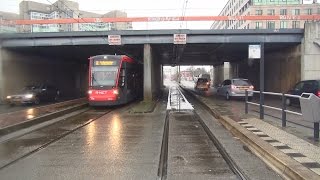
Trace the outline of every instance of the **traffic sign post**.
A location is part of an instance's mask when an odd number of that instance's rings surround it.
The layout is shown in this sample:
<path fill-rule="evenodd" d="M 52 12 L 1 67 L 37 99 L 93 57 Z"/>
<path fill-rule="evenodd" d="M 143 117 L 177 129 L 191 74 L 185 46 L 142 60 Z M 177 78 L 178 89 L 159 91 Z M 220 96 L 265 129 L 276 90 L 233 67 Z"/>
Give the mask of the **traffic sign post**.
<path fill-rule="evenodd" d="M 249 49 L 248 58 L 251 59 L 260 59 L 260 119 L 264 119 L 264 83 L 264 43 L 261 43 L 257 45 L 249 45 Z"/>

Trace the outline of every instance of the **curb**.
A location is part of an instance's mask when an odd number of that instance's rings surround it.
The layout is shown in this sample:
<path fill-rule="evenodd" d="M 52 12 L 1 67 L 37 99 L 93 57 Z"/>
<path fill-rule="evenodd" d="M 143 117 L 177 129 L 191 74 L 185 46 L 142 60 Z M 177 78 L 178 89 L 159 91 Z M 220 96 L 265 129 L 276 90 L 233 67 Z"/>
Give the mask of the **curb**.
<path fill-rule="evenodd" d="M 277 172 L 283 177 L 287 179 L 319 179 L 319 176 L 315 173 L 302 165 L 271 145 L 258 137 L 227 116 L 223 116 L 216 110 L 211 108 L 200 98 L 196 95 L 189 91 L 190 90 L 185 89 L 189 94 L 195 98 L 218 120 L 228 130 L 234 135 L 239 138 L 242 142 L 252 149 L 254 153 L 260 158 L 268 165 Z"/>
<path fill-rule="evenodd" d="M 19 130 L 30 127 L 34 125 L 42 123 L 58 117 L 63 115 L 67 113 L 71 113 L 72 112 L 83 108 L 87 106 L 87 102 L 83 104 L 77 105 L 72 107 L 55 112 L 44 115 L 31 119 L 28 121 L 23 122 L 10 126 L 3 128 L 0 129 L 0 136 L 3 136 Z"/>

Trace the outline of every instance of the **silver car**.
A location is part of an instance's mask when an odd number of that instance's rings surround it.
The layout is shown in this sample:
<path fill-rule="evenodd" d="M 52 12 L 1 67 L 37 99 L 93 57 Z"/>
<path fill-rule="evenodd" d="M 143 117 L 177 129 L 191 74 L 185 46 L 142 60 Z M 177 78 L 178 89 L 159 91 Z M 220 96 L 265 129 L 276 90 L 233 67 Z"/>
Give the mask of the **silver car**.
<path fill-rule="evenodd" d="M 223 96 L 225 96 L 226 100 L 230 100 L 231 97 L 245 97 L 245 90 L 249 90 L 248 95 L 249 98 L 251 99 L 253 95 L 253 92 L 249 92 L 253 90 L 254 90 L 254 86 L 246 79 L 242 79 L 238 78 L 240 79 L 228 79 L 224 81 L 223 82 L 222 84 L 218 86 L 217 90 L 217 94 Z"/>

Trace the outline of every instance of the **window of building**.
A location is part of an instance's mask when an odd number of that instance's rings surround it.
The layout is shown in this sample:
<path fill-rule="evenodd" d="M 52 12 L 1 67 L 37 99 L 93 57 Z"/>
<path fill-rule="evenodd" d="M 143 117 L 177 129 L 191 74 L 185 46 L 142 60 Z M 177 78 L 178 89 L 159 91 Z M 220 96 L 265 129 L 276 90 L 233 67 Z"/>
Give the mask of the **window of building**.
<path fill-rule="evenodd" d="M 288 25 L 287 21 L 280 21 L 280 27 L 281 29 L 286 28 L 287 28 L 287 23 Z"/>
<path fill-rule="evenodd" d="M 300 21 L 293 21 L 292 24 L 292 28 L 295 29 L 300 28 Z"/>
<path fill-rule="evenodd" d="M 300 15 L 300 9 L 293 9 L 292 11 L 292 15 Z"/>
<path fill-rule="evenodd" d="M 256 15 L 262 15 L 263 14 L 263 10 L 256 10 Z"/>
<path fill-rule="evenodd" d="M 267 11 L 267 15 L 275 15 L 275 10 L 273 9 L 268 9 Z"/>
<path fill-rule="evenodd" d="M 280 9 L 280 15 L 287 15 L 287 9 Z"/>
<path fill-rule="evenodd" d="M 268 21 L 267 24 L 267 29 L 275 29 L 275 21 Z"/>
<path fill-rule="evenodd" d="M 256 22 L 255 23 L 256 26 L 255 29 L 262 29 L 263 23 L 258 21 Z"/>
<path fill-rule="evenodd" d="M 305 9 L 305 14 L 308 15 L 312 15 L 312 9 Z"/>

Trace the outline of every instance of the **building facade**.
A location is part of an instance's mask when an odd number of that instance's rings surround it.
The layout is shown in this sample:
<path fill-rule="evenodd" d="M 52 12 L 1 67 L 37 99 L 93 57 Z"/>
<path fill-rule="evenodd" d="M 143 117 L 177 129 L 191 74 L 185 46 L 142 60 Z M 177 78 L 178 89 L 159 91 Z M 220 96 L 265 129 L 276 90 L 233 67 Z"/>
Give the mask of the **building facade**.
<path fill-rule="evenodd" d="M 219 15 L 222 16 L 236 16 L 259 15 L 280 15 L 284 16 L 305 15 L 309 15 L 320 14 L 320 0 L 229 0 Z M 279 21 L 273 20 L 262 20 L 256 21 L 250 20 L 230 20 L 226 21 L 216 21 L 212 24 L 211 29 L 273 29 L 296 28 L 303 28 L 305 20 L 283 20 Z"/>
<path fill-rule="evenodd" d="M 13 21 L 14 20 L 19 19 L 19 15 L 17 14 L 4 12 L 0 12 L 0 33 L 13 33 L 17 32 L 17 29 Z"/>
<path fill-rule="evenodd" d="M 19 6 L 20 12 L 20 19 L 29 20 L 55 19 L 65 19 L 72 18 L 76 19 L 83 18 L 96 18 L 98 19 L 104 17 L 127 17 L 127 14 L 125 12 L 117 11 L 112 11 L 103 15 L 79 10 L 79 3 L 67 0 L 59 0 L 51 5 L 30 1 L 22 1 Z M 76 31 L 101 31 L 127 29 L 132 29 L 132 23 L 104 23 L 100 22 L 92 23 L 87 23 L 80 19 L 79 23 L 67 24 L 42 24 L 26 25 L 19 27 L 19 32 L 53 32 Z"/>

